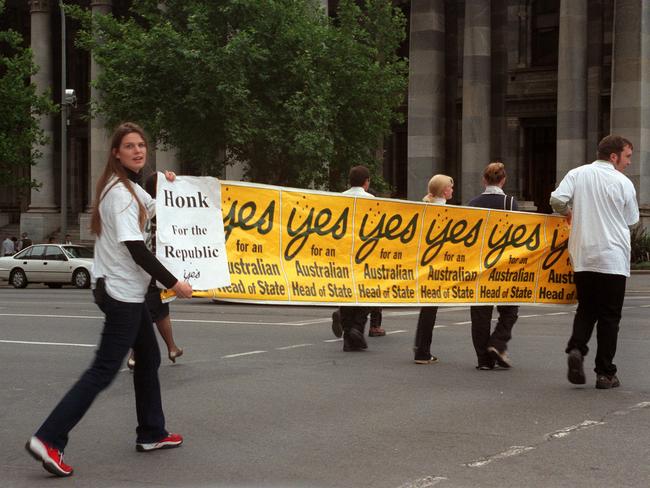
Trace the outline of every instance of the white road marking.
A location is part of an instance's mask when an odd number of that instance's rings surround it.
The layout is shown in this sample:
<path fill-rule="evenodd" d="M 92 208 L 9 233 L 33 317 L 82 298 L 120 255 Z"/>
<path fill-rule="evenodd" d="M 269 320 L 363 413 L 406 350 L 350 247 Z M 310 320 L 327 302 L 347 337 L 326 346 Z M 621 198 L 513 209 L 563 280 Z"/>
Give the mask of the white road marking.
<path fill-rule="evenodd" d="M 324 342 L 329 343 L 336 342 L 340 342 L 344 340 L 341 338 L 336 338 L 338 339 L 332 339 L 322 341 Z"/>
<path fill-rule="evenodd" d="M 386 334 L 386 335 L 390 335 L 394 334 L 408 332 L 405 330 L 395 330 L 391 331 L 387 331 Z"/>
<path fill-rule="evenodd" d="M 650 402 L 641 402 L 639 403 L 634 405 L 630 407 L 629 406 L 629 410 L 638 410 L 650 407 Z"/>
<path fill-rule="evenodd" d="M 234 354 L 222 356 L 221 358 L 223 359 L 234 358 L 244 356 L 258 354 L 265 353 L 268 351 L 258 350 L 256 351 L 252 351 Z"/>
<path fill-rule="evenodd" d="M 562 438 L 567 436 L 574 432 L 588 428 L 600 425 L 605 425 L 605 422 L 590 420 L 586 420 L 578 424 L 544 435 L 547 440 L 552 440 Z"/>
<path fill-rule="evenodd" d="M 172 318 L 174 323 L 178 322 L 185 323 L 197 323 L 220 324 L 226 324 L 249 325 L 277 325 L 298 326 L 307 325 L 300 322 L 261 322 L 243 321 L 221 320 L 213 320 L 191 319 L 180 319 Z"/>
<path fill-rule="evenodd" d="M 448 478 L 440 476 L 428 476 L 414 481 L 408 482 L 400 486 L 399 488 L 429 488 L 434 486 L 443 481 L 447 480 Z"/>
<path fill-rule="evenodd" d="M 251 325 L 281 325 L 296 326 L 309 325 L 309 323 L 301 322 L 261 322 L 243 321 L 221 320 L 184 319 L 173 318 L 173 322 L 186 323 L 201 323 L 224 324 Z M 65 315 L 43 314 L 16 314 L 0 313 L 0 316 L 34 318 L 56 318 L 79 319 L 103 319 L 103 316 L 77 315 Z"/>
<path fill-rule="evenodd" d="M 314 344 L 306 343 L 304 344 L 299 344 L 281 347 L 275 348 L 277 350 L 286 350 L 290 349 L 306 347 L 311 346 Z"/>
<path fill-rule="evenodd" d="M 485 466 L 495 460 L 503 459 L 523 454 L 530 451 L 535 449 L 535 447 L 519 446 L 512 446 L 507 450 L 492 456 L 487 456 L 471 462 L 464 464 L 468 467 L 476 468 Z"/>
<path fill-rule="evenodd" d="M 96 347 L 96 344 L 89 344 L 67 343 L 45 342 L 29 341 L 7 340 L 0 340 L 0 343 L 20 344 L 39 345 L 65 346 L 82 347 Z"/>
<path fill-rule="evenodd" d="M 0 316 L 15 317 L 41 318 L 65 318 L 88 319 L 100 319 L 104 316 L 93 316 L 71 315 L 63 315 L 41 314 L 16 314 L 2 313 Z"/>

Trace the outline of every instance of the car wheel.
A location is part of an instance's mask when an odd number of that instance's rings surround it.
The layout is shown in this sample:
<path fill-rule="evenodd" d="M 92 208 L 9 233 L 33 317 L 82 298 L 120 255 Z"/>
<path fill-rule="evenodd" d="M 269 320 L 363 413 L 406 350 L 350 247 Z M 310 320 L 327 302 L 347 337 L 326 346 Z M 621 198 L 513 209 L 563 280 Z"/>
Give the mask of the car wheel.
<path fill-rule="evenodd" d="M 75 287 L 80 289 L 85 288 L 90 288 L 90 276 L 87 270 L 80 268 L 73 273 L 72 282 Z"/>
<path fill-rule="evenodd" d="M 26 275 L 22 269 L 18 268 L 19 269 L 14 269 L 11 273 L 9 281 L 15 288 L 25 288 L 28 283 Z"/>
<path fill-rule="evenodd" d="M 62 288 L 63 285 L 60 283 L 51 283 L 47 284 L 47 286 L 52 289 L 57 289 Z"/>

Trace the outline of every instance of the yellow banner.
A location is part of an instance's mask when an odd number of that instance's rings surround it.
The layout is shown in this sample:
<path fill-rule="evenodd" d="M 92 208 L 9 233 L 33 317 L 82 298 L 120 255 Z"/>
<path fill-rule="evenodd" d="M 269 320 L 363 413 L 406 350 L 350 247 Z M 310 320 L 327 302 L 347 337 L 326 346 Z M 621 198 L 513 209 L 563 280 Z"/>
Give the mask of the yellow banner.
<path fill-rule="evenodd" d="M 356 198 L 340 194 L 235 182 L 221 182 L 222 208 L 231 287 L 194 292 L 194 296 L 259 303 L 396 306 L 488 304 L 575 303 L 576 295 L 567 247 L 569 229 L 564 219 L 557 216 L 430 204 L 387 199 Z"/>

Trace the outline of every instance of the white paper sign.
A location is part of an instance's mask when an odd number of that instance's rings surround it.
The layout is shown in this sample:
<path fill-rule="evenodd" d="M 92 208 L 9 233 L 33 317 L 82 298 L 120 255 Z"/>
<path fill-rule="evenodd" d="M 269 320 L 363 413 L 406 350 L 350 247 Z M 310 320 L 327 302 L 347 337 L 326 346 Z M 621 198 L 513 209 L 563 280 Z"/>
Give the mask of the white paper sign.
<path fill-rule="evenodd" d="M 187 280 L 195 290 L 207 290 L 231 285 L 226 252 L 221 203 L 221 189 L 219 180 L 213 177 L 177 176 L 174 182 L 168 182 L 162 173 L 158 173 L 156 204 L 157 229 L 156 234 L 156 256 L 167 269 L 179 280 Z"/>

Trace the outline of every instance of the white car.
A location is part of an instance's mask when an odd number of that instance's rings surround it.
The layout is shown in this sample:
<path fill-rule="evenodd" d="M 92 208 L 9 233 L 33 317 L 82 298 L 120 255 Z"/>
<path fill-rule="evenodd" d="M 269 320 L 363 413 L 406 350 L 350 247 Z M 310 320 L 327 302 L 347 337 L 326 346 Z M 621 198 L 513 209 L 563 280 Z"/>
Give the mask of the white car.
<path fill-rule="evenodd" d="M 55 244 L 37 244 L 28 247 L 12 256 L 0 257 L 0 280 L 7 281 L 16 288 L 24 288 L 30 283 L 44 283 L 53 288 L 59 288 L 65 284 L 71 284 L 78 288 L 89 288 L 91 283 L 90 272 L 93 261 L 93 250 L 84 246 Z"/>

